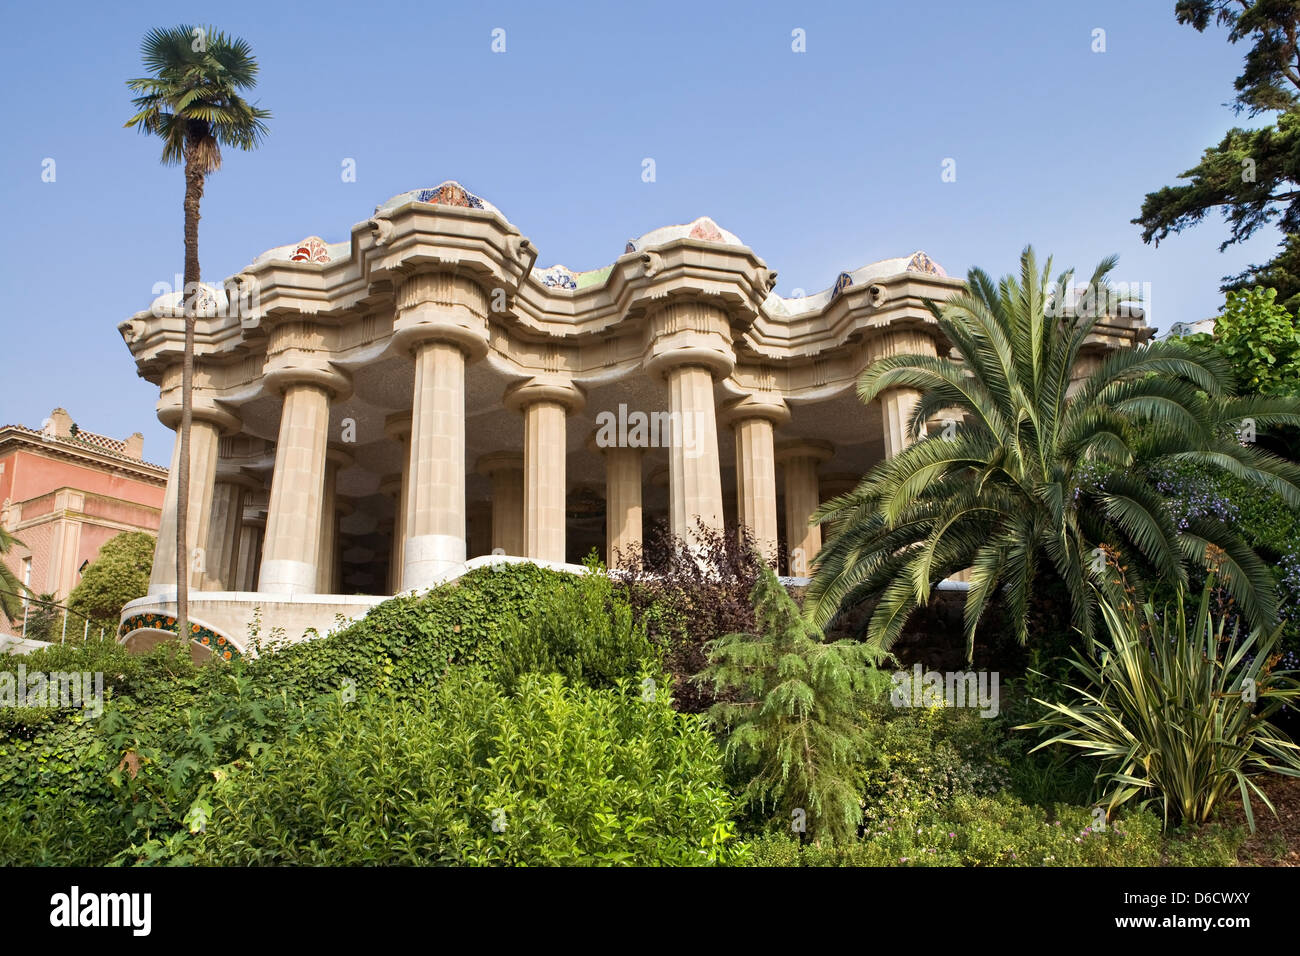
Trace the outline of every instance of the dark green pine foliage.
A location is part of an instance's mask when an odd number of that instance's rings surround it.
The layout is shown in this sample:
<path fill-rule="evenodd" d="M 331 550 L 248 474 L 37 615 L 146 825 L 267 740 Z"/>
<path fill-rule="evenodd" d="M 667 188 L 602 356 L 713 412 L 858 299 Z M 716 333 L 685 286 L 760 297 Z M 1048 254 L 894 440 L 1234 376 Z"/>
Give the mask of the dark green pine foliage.
<path fill-rule="evenodd" d="M 1224 279 L 1224 292 L 1260 286 L 1277 289 L 1277 301 L 1296 315 L 1300 302 L 1300 132 L 1300 5 L 1295 0 L 1176 0 L 1176 21 L 1203 32 L 1215 25 L 1225 28 L 1227 42 L 1244 47 L 1243 69 L 1234 82 L 1236 97 L 1231 105 L 1237 113 L 1264 121 L 1226 130 L 1220 142 L 1204 149 L 1198 162 L 1177 176 L 1182 182 L 1147 193 L 1135 223 L 1141 226 L 1143 242 L 1155 244 L 1203 221 L 1212 213 L 1222 214 L 1231 232 L 1219 249 L 1247 241 L 1260 230 L 1276 224 L 1282 235 L 1278 253 L 1269 261 Z"/>
<path fill-rule="evenodd" d="M 710 718 L 727 736 L 725 753 L 733 771 L 747 782 L 740 797 L 753 813 L 774 816 L 777 827 L 790 827 L 806 839 L 835 842 L 854 838 L 862 817 L 863 778 L 858 757 L 864 747 L 865 729 L 859 718 L 863 696 L 889 682 L 875 667 L 878 661 L 864 644 L 853 641 L 825 642 L 821 631 L 801 618 L 800 610 L 773 573 L 765 569 L 752 591 L 758 633 L 726 635 L 708 644 L 710 664 L 699 679 L 712 682 L 721 702 L 711 707 Z"/>

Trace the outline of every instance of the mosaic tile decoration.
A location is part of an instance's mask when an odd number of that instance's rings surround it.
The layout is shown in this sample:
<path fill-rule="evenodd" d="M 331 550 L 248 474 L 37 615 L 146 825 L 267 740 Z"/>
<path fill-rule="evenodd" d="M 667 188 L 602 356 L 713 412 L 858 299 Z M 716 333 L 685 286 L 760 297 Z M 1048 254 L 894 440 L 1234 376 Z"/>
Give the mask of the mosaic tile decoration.
<path fill-rule="evenodd" d="M 578 290 L 592 286 L 603 284 L 614 271 L 614 265 L 610 265 L 600 269 L 576 274 L 576 279 Z"/>
<path fill-rule="evenodd" d="M 550 288 L 559 288 L 569 290 L 576 290 L 578 286 L 575 275 L 562 266 L 558 265 L 539 272 L 539 279 L 543 285 Z"/>
<path fill-rule="evenodd" d="M 433 189 L 421 190 L 415 199 L 420 202 L 468 208 L 484 209 L 482 200 L 455 183 L 447 183 Z"/>
<path fill-rule="evenodd" d="M 326 245 L 321 238 L 313 236 L 305 239 L 297 245 L 295 251 L 290 257 L 290 261 L 301 262 L 326 263 L 332 261 Z"/>
<path fill-rule="evenodd" d="M 907 271 L 920 272 L 926 274 L 942 276 L 946 276 L 944 270 L 935 263 L 924 251 L 918 251 L 911 258 L 907 266 Z"/>
<path fill-rule="evenodd" d="M 705 217 L 696 222 L 689 234 L 689 238 L 717 242 L 722 242 L 724 239 L 719 229 L 711 219 Z"/>
<path fill-rule="evenodd" d="M 710 217 L 703 216 L 690 223 L 659 227 L 627 242 L 625 248 L 625 255 L 684 238 L 710 242 L 744 244 L 739 238 L 723 232 Z"/>
<path fill-rule="evenodd" d="M 196 623 L 190 622 L 191 641 L 204 647 L 220 658 L 228 661 L 234 658 L 242 658 L 241 652 L 226 638 Z M 147 628 L 177 632 L 177 622 L 174 617 L 156 613 L 142 613 L 128 618 L 120 625 L 118 635 L 119 640 L 134 630 Z"/>
<path fill-rule="evenodd" d="M 192 310 L 196 316 L 201 316 L 205 317 L 215 315 L 218 305 L 218 300 L 216 292 L 210 285 L 203 283 L 194 288 L 188 298 L 182 293 L 175 302 L 175 307 Z"/>
<path fill-rule="evenodd" d="M 851 272 L 841 272 L 832 287 L 822 292 L 787 299 L 769 288 L 763 306 L 770 314 L 781 317 L 806 316 L 824 308 L 851 286 L 863 286 L 876 279 L 910 272 L 947 279 L 948 273 L 926 253 L 918 250 L 910 255 L 871 263 Z M 740 238 L 722 229 L 711 217 L 702 216 L 688 223 L 662 226 L 626 242 L 623 255 L 633 254 L 684 239 L 713 243 L 745 245 Z M 435 187 L 418 189 L 399 194 L 374 208 L 376 217 L 412 201 L 500 213 L 490 202 L 472 193 L 455 180 L 448 180 Z M 530 279 L 547 289 L 577 292 L 605 284 L 619 265 L 614 263 L 601 269 L 574 272 L 561 265 L 532 269 Z M 276 259 L 323 264 L 346 260 L 351 254 L 349 242 L 329 245 L 317 236 L 311 236 L 294 245 L 278 247 L 259 256 L 255 263 Z M 216 303 L 208 304 L 206 292 L 199 306 L 205 309 Z"/>

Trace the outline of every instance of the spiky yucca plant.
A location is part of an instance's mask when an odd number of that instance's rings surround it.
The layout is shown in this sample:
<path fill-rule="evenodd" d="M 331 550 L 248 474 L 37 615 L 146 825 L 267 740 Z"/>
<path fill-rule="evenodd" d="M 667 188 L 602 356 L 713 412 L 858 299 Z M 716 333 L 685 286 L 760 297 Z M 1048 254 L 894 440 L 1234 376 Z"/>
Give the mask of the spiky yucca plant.
<path fill-rule="evenodd" d="M 1249 827 L 1255 830 L 1252 795 L 1277 814 L 1256 778 L 1268 772 L 1300 777 L 1300 747 L 1268 719 L 1300 697 L 1300 686 L 1292 672 L 1274 672 L 1281 627 L 1241 634 L 1237 623 L 1211 613 L 1211 598 L 1222 554 L 1211 548 L 1212 563 L 1195 617 L 1189 621 L 1180 590 L 1176 601 L 1159 613 L 1150 603 L 1139 604 L 1113 553 L 1108 568 L 1112 579 L 1102 586 L 1099 604 L 1108 638 L 1091 641 L 1087 653 L 1075 653 L 1070 663 L 1082 681 L 1069 687 L 1075 699 L 1059 703 L 1035 700 L 1047 709 L 1045 717 L 1021 728 L 1055 732 L 1034 750 L 1061 743 L 1100 763 L 1097 778 L 1109 811 L 1137 798 L 1142 806 L 1159 803 L 1166 826 L 1205 823 L 1234 787 L 1240 795 Z"/>

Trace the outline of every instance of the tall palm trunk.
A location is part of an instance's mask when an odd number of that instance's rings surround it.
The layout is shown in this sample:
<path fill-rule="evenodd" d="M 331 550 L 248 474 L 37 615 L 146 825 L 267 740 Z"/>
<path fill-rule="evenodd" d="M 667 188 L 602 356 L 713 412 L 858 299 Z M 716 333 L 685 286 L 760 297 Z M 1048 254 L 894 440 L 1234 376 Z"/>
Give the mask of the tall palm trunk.
<path fill-rule="evenodd" d="M 188 577 L 192 559 L 188 545 L 188 529 L 190 478 L 190 446 L 192 419 L 192 390 L 194 362 L 195 313 L 199 298 L 198 285 L 201 281 L 198 251 L 198 227 L 204 179 L 192 142 L 187 142 L 185 154 L 184 240 L 185 244 L 184 287 L 182 294 L 185 329 L 182 369 L 182 410 L 177 481 L 176 557 L 177 609 L 178 640 L 184 645 L 188 643 L 189 626 L 188 611 Z"/>

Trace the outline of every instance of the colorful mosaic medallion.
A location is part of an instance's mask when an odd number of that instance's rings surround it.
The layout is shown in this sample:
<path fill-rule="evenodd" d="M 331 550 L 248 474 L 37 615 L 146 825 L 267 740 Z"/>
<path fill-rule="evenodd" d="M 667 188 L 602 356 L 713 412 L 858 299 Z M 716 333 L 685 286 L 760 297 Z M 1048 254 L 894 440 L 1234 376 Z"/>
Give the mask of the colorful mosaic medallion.
<path fill-rule="evenodd" d="M 215 632 L 196 623 L 190 622 L 191 640 L 209 650 L 215 655 L 226 661 L 243 656 L 231 641 Z M 148 628 L 175 632 L 177 628 L 177 620 L 172 616 L 155 613 L 143 613 L 129 617 L 119 626 L 119 639 L 136 630 Z"/>

